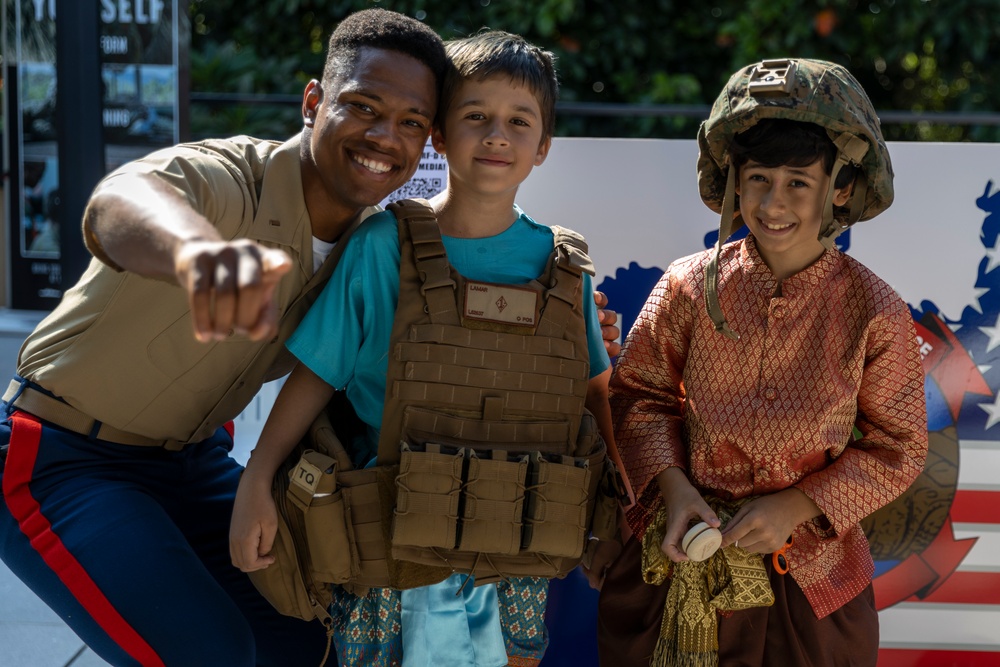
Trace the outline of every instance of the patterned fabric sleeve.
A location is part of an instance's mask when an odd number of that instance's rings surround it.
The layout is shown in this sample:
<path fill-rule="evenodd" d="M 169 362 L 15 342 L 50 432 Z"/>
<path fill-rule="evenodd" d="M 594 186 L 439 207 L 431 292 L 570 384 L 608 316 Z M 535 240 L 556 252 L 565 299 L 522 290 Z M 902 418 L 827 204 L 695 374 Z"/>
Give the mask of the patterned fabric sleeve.
<path fill-rule="evenodd" d="M 881 312 L 872 319 L 867 334 L 865 361 L 857 403 L 856 427 L 861 433 L 860 439 L 849 444 L 837 459 L 825 468 L 802 479 L 796 486 L 810 497 L 822 510 L 836 532 L 842 534 L 866 516 L 890 502 L 903 492 L 922 471 L 927 454 L 928 442 L 924 377 L 912 318 L 904 302 L 893 294 Z"/>
<path fill-rule="evenodd" d="M 641 537 L 661 501 L 654 477 L 672 465 L 687 468 L 687 454 L 683 439 L 683 417 L 684 393 L 682 376 L 693 323 L 692 305 L 681 269 L 684 264 L 680 261 L 669 267 L 651 293 L 627 337 L 610 384 L 610 400 L 616 440 L 629 476 L 637 495 L 637 503 L 628 511 L 628 520 L 634 531 Z"/>

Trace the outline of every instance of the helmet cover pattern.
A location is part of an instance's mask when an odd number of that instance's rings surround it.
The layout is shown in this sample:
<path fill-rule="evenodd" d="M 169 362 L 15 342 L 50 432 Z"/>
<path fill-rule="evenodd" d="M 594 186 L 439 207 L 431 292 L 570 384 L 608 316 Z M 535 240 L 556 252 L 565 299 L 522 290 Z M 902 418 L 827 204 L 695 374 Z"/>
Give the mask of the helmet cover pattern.
<path fill-rule="evenodd" d="M 858 191 L 865 199 L 859 220 L 869 220 L 888 208 L 893 201 L 893 170 L 876 113 L 864 89 L 846 68 L 831 62 L 808 59 L 778 59 L 748 65 L 733 74 L 713 105 L 709 118 L 701 124 L 698 134 L 699 154 L 697 166 L 700 196 L 712 211 L 721 212 L 726 189 L 729 150 L 733 137 L 766 118 L 778 118 L 813 123 L 826 129 L 833 142 L 845 132 L 860 137 L 870 146 L 859 164 L 869 182 L 866 191 Z"/>

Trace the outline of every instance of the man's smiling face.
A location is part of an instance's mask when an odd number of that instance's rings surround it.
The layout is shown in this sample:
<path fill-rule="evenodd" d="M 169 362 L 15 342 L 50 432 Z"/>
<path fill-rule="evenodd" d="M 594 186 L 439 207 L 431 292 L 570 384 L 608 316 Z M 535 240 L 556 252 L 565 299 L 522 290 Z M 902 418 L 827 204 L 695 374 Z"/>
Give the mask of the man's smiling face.
<path fill-rule="evenodd" d="M 312 81 L 307 88 L 303 108 L 308 144 L 306 149 L 304 178 L 307 200 L 322 201 L 335 208 L 359 209 L 377 204 L 409 179 L 418 165 L 428 137 L 437 104 L 437 91 L 434 75 L 428 67 L 414 58 L 396 51 L 365 47 L 359 50 L 353 68 L 326 85 Z M 319 185 L 321 193 L 310 193 L 309 189 Z M 315 218 L 319 212 L 311 209 L 309 214 Z"/>

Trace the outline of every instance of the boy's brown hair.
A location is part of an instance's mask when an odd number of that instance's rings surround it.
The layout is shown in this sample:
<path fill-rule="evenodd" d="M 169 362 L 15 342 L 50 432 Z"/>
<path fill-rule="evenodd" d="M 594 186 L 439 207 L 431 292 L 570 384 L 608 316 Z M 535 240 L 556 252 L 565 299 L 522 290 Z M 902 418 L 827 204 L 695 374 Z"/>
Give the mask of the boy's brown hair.
<path fill-rule="evenodd" d="M 552 53 L 529 43 L 521 36 L 503 31 L 491 30 L 481 32 L 470 37 L 446 42 L 445 47 L 450 63 L 446 73 L 439 108 L 439 119 L 443 117 L 453 102 L 459 86 L 465 81 L 471 79 L 481 81 L 495 75 L 506 75 L 514 84 L 526 86 L 536 97 L 542 114 L 543 140 L 553 136 L 555 119 L 555 105 L 558 94 L 558 81 L 554 65 L 555 57 Z"/>

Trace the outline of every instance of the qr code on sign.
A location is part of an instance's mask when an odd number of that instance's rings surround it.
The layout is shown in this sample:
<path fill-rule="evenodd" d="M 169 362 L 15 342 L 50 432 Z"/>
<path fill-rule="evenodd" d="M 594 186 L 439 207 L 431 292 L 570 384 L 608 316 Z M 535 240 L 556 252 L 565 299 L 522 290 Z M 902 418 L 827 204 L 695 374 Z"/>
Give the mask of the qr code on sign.
<path fill-rule="evenodd" d="M 393 202 L 402 199 L 422 198 L 427 199 L 432 197 L 442 191 L 444 183 L 442 178 L 428 177 L 416 177 L 413 178 L 391 194 L 389 196 L 386 201 Z"/>

